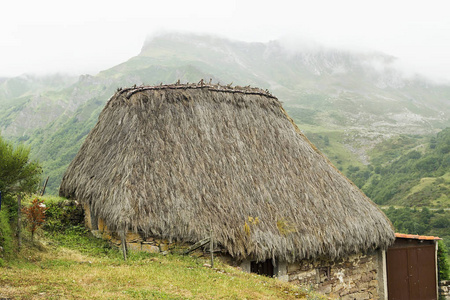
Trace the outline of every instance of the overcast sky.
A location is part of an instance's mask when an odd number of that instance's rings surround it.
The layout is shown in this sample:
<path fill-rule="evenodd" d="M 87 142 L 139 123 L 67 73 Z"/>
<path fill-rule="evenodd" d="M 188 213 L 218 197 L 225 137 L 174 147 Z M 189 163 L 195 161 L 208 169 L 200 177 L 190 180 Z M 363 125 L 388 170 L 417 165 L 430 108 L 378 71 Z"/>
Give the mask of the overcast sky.
<path fill-rule="evenodd" d="M 2 15 L 0 19 L 0 76 L 17 76 L 24 73 L 37 73 L 60 72 L 76 74 L 87 73 L 94 75 L 101 70 L 114 66 L 138 54 L 147 36 L 156 32 L 172 30 L 215 34 L 239 40 L 265 42 L 279 38 L 292 39 L 310 39 L 327 46 L 342 47 L 357 50 L 377 50 L 397 57 L 409 68 L 434 78 L 450 79 L 450 5 L 449 1 L 383 0 L 372 1 L 356 0 L 317 0 L 297 1 L 229 0 L 225 1 L 203 0 L 118 1 L 110 0 L 79 0 L 75 1 L 29 0 L 14 0 L 2 4 Z"/>

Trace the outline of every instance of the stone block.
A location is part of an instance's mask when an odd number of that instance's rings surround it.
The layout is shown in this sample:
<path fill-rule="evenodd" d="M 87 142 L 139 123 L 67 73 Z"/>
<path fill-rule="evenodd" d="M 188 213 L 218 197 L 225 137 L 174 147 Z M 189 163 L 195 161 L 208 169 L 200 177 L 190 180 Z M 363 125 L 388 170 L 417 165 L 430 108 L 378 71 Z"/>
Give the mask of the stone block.
<path fill-rule="evenodd" d="M 365 257 L 361 257 L 359 261 L 359 264 L 364 264 L 369 262 L 370 260 L 371 262 L 371 258 L 366 256 Z"/>
<path fill-rule="evenodd" d="M 346 284 L 344 283 L 338 283 L 334 286 L 333 290 L 336 292 L 340 292 L 344 291 L 345 287 L 346 289 Z"/>
<path fill-rule="evenodd" d="M 111 238 L 111 243 L 112 243 L 117 246 L 120 246 L 121 245 L 121 241 L 119 239 Z"/>
<path fill-rule="evenodd" d="M 344 300 L 363 300 L 370 299 L 370 297 L 369 293 L 363 292 L 359 292 L 357 293 L 349 294 L 342 297 L 341 299 Z"/>
<path fill-rule="evenodd" d="M 153 245 L 147 244 L 142 244 L 141 247 L 142 247 L 142 251 L 146 251 L 152 253 L 159 253 L 160 251 L 159 247 Z"/>
<path fill-rule="evenodd" d="M 364 291 L 368 289 L 369 287 L 369 282 L 360 282 L 358 286 L 361 291 Z"/>
<path fill-rule="evenodd" d="M 131 232 L 127 232 L 126 236 L 126 240 L 131 242 L 136 241 L 140 241 L 142 240 L 142 236 L 141 238 L 140 234 Z"/>
<path fill-rule="evenodd" d="M 127 243 L 127 248 L 128 250 L 137 251 L 141 251 L 141 244 L 139 243 Z"/>
<path fill-rule="evenodd" d="M 362 275 L 360 279 L 360 281 L 365 282 L 370 282 L 373 278 L 372 274 L 368 273 L 366 273 Z"/>
<path fill-rule="evenodd" d="M 287 268 L 287 272 L 290 273 L 300 270 L 300 265 L 298 264 L 289 264 Z"/>
<path fill-rule="evenodd" d="M 111 234 L 107 231 L 104 231 L 102 235 L 102 238 L 106 240 L 111 240 L 112 238 Z"/>
<path fill-rule="evenodd" d="M 98 218 L 98 229 L 103 232 L 107 231 L 108 230 L 106 224 L 102 218 Z"/>
<path fill-rule="evenodd" d="M 332 285 L 330 284 L 326 284 L 319 286 L 320 287 L 316 290 L 321 293 L 327 294 L 331 293 L 332 289 Z"/>
<path fill-rule="evenodd" d="M 159 245 L 160 251 L 168 251 L 169 249 L 169 245 L 165 243 L 163 243 Z"/>

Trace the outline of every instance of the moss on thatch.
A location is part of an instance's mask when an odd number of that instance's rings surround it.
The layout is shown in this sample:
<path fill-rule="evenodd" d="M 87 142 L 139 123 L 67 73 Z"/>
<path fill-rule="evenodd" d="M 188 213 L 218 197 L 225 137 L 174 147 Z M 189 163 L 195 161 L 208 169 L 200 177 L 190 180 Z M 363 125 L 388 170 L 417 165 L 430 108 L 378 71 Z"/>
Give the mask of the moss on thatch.
<path fill-rule="evenodd" d="M 89 204 L 96 215 L 105 220 L 109 229 L 120 230 L 125 227 L 146 235 L 189 242 L 195 242 L 207 237 L 212 229 L 215 240 L 232 255 L 238 259 L 249 257 L 260 260 L 275 258 L 288 261 L 324 256 L 335 258 L 351 253 L 370 250 L 378 247 L 385 248 L 395 239 L 390 222 L 371 200 L 337 170 L 306 138 L 287 115 L 278 100 L 267 92 L 253 88 L 236 88 L 199 84 L 132 88 L 119 91 L 111 98 L 100 115 L 99 120 L 65 174 L 59 191 L 62 196 L 78 199 Z"/>

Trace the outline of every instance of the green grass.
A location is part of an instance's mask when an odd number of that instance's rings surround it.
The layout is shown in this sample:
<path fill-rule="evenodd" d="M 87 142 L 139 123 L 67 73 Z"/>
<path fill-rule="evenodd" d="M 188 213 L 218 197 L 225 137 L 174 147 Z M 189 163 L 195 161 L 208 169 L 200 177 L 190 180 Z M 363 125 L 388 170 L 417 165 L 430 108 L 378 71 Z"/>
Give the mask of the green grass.
<path fill-rule="evenodd" d="M 416 185 L 411 188 L 410 191 L 406 197 L 406 201 L 413 204 L 415 199 L 427 198 L 430 199 L 430 207 L 450 207 L 450 172 L 448 172 L 442 176 L 438 177 L 427 177 L 421 178 L 420 182 Z"/>
<path fill-rule="evenodd" d="M 349 166 L 355 166 L 362 167 L 363 165 L 357 155 L 356 155 L 349 150 L 342 141 L 346 138 L 345 133 L 339 130 L 327 129 L 323 127 L 301 123 L 297 123 L 297 125 L 311 142 L 324 154 L 327 156 L 334 166 L 345 173 Z"/>
<path fill-rule="evenodd" d="M 47 230 L 39 229 L 34 242 L 29 241 L 29 232 L 23 235 L 24 245 L 20 251 L 8 261 L 4 260 L 0 266 L 0 298 L 29 299 L 307 299 L 327 299 L 322 296 L 304 288 L 281 282 L 276 279 L 243 272 L 222 262 L 216 258 L 213 269 L 204 265 L 210 261 L 200 256 L 184 256 L 176 254 L 162 255 L 143 252 L 130 252 L 127 261 L 123 260 L 121 252 L 104 240 L 95 238 L 82 225 L 66 225 Z M 49 205 L 63 200 L 55 197 L 45 197 L 45 202 L 55 210 L 52 216 L 62 216 L 57 210 L 59 206 Z"/>
<path fill-rule="evenodd" d="M 13 297 L 17 299 L 58 299 L 62 298 L 77 299 L 219 299 L 286 299 L 305 298 L 308 294 L 303 290 L 292 285 L 286 284 L 274 279 L 246 273 L 215 260 L 216 269 L 203 266 L 207 260 L 188 256 L 171 255 L 163 256 L 154 254 L 130 253 L 128 261 L 123 261 L 119 252 L 114 248 L 109 254 L 93 253 L 87 249 L 91 246 L 97 247 L 97 243 L 84 236 L 84 241 L 76 240 L 84 243 L 83 249 L 70 247 L 74 240 L 61 242 L 62 236 L 55 239 L 46 239 L 41 249 L 26 249 L 21 252 L 22 259 L 10 262 L 1 269 L 0 282 L 0 297 Z"/>

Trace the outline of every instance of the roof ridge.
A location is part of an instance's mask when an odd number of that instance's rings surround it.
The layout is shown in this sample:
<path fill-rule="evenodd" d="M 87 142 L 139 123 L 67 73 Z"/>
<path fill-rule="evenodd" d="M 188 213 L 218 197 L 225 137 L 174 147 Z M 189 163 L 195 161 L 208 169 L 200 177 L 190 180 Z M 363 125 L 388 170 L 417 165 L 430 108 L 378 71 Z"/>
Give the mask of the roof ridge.
<path fill-rule="evenodd" d="M 260 88 L 254 87 L 249 86 L 251 85 L 243 86 L 232 86 L 232 83 L 226 85 L 222 85 L 218 82 L 217 84 L 207 83 L 206 84 L 203 79 L 196 83 L 182 83 L 178 80 L 176 83 L 172 84 L 148 85 L 134 86 L 127 88 L 117 88 L 117 94 L 120 95 L 126 93 L 126 98 L 128 99 L 134 94 L 138 92 L 150 90 L 182 89 L 207 89 L 211 91 L 223 92 L 236 93 L 248 94 L 261 95 L 278 100 L 277 97 L 273 96 L 268 89 L 264 90 Z"/>

